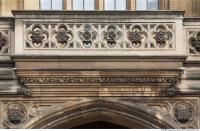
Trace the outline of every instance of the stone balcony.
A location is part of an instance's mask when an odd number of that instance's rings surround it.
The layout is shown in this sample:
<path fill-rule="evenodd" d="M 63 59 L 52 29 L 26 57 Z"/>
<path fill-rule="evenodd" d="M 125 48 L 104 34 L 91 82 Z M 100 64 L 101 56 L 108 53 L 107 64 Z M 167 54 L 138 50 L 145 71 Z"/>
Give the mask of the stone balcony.
<path fill-rule="evenodd" d="M 15 11 L 13 12 L 15 19 L 15 41 L 15 49 L 14 51 L 16 56 L 29 56 L 27 55 L 36 56 L 182 56 L 186 55 L 186 46 L 182 38 L 183 28 L 183 16 L 184 12 L 179 11 L 137 12 L 126 11 L 124 12 L 113 11 L 109 12 L 101 11 L 89 11 L 80 12 L 82 11 L 52 12 L 46 11 L 42 12 L 36 11 Z"/>
<path fill-rule="evenodd" d="M 79 96 L 156 96 L 163 96 L 179 94 L 183 93 L 182 88 L 185 84 L 189 87 L 189 83 L 181 83 L 181 77 L 186 78 L 195 74 L 186 75 L 192 69 L 186 69 L 185 65 L 192 65 L 193 62 L 198 66 L 199 56 L 199 37 L 200 23 L 198 18 L 184 18 L 184 12 L 182 11 L 125 11 L 45 11 L 13 11 L 14 18 L 0 18 L 0 39 L 2 66 L 4 61 L 9 62 L 10 70 L 15 72 L 23 85 L 31 90 L 34 96 L 44 95 L 45 96 L 53 96 L 57 93 L 58 96 L 68 96 L 72 95 Z M 70 86 L 76 85 L 76 89 Z M 57 87 L 51 89 L 48 87 Z"/>

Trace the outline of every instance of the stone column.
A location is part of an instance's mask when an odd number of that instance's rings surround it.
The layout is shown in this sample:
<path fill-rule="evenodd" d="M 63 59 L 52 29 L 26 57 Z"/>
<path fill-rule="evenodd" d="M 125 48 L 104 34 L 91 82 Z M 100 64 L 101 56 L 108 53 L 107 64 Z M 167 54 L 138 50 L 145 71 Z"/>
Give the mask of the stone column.
<path fill-rule="evenodd" d="M 0 103 L 0 116 L 3 116 L 2 111 L 3 113 L 3 105 L 1 100 Z M 0 129 L 4 128 L 3 127 L 3 117 L 0 117 Z"/>
<path fill-rule="evenodd" d="M 128 0 L 127 3 L 128 8 L 126 9 L 131 10 L 133 11 L 136 10 L 136 0 Z"/>

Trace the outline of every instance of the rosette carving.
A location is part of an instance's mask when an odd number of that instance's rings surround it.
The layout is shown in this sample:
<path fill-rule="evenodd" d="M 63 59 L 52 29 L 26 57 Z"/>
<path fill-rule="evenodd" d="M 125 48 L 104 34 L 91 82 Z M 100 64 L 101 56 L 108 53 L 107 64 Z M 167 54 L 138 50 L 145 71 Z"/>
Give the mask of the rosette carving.
<path fill-rule="evenodd" d="M 143 41 L 144 42 L 146 40 L 147 34 L 146 32 L 142 30 L 142 27 L 138 25 L 135 25 L 132 27 L 131 28 L 127 33 L 127 37 L 129 41 L 130 40 L 133 46 L 134 47 L 138 48 L 141 47 Z"/>
<path fill-rule="evenodd" d="M 91 46 L 93 42 L 96 38 L 97 36 L 97 32 L 95 31 L 94 30 L 92 26 L 88 24 L 84 24 L 86 25 L 83 25 L 83 31 L 79 31 L 79 37 L 81 40 L 84 46 L 88 48 L 91 47 Z"/>
<path fill-rule="evenodd" d="M 107 42 L 108 47 L 112 48 L 116 46 L 117 42 L 117 40 L 119 40 L 122 36 L 122 32 L 118 30 L 117 26 L 115 25 L 108 25 L 107 28 L 108 29 L 104 32 L 103 33 L 104 38 Z"/>
<path fill-rule="evenodd" d="M 60 45 L 62 47 L 66 45 L 67 45 L 68 41 L 70 41 L 73 37 L 73 35 L 71 31 L 69 31 L 66 25 L 63 24 L 59 26 L 58 29 L 57 33 L 55 37 L 57 40 L 57 41 Z"/>
<path fill-rule="evenodd" d="M 195 54 L 200 53 L 200 32 L 193 32 L 194 35 L 189 38 L 190 49 L 190 53 L 192 54 Z"/>
<path fill-rule="evenodd" d="M 43 26 L 39 24 L 35 24 L 34 26 L 33 24 L 31 29 L 27 31 L 27 35 L 25 36 L 27 36 L 27 40 L 26 45 L 28 48 L 32 48 L 34 47 L 38 48 L 40 47 L 44 47 L 49 36 L 48 32 L 44 29 L 46 27 L 43 27 Z"/>
<path fill-rule="evenodd" d="M 19 125 L 23 123 L 23 121 L 24 123 L 27 117 L 27 112 L 25 106 L 19 103 L 11 103 L 7 105 L 6 112 L 6 117 L 4 123 L 7 127 L 17 128 L 18 126 Z"/>
<path fill-rule="evenodd" d="M 175 104 L 172 112 L 174 113 L 172 114 L 175 120 L 176 121 L 181 124 L 186 124 L 192 121 L 193 120 L 194 120 L 195 111 L 193 107 L 190 103 L 184 102 L 180 102 Z"/>
<path fill-rule="evenodd" d="M 8 39 L 9 39 L 7 35 L 4 33 L 6 32 L 0 31 L 0 53 L 3 54 L 7 54 L 8 52 L 8 47 L 9 49 L 8 45 L 9 47 L 8 43 Z"/>
<path fill-rule="evenodd" d="M 166 46 L 167 42 L 169 42 L 172 38 L 172 33 L 169 31 L 167 29 L 164 25 L 159 25 L 156 27 L 156 31 L 154 31 L 153 36 L 154 40 L 155 38 L 156 44 L 157 46 L 161 48 L 167 47 Z"/>

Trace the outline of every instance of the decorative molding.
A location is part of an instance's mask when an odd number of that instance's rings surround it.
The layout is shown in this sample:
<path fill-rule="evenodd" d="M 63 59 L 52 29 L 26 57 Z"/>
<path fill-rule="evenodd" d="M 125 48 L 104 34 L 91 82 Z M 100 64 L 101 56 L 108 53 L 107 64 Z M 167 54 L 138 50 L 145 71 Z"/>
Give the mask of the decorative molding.
<path fill-rule="evenodd" d="M 61 95 L 70 95 L 70 93 L 77 96 L 87 96 L 94 95 L 98 94 L 104 96 L 110 95 L 114 95 L 135 96 L 172 96 L 176 95 L 176 87 L 179 82 L 180 78 L 180 73 L 182 73 L 178 71 L 166 72 L 168 71 L 141 72 L 135 71 L 137 72 L 97 72 L 89 71 L 85 72 L 77 71 L 48 71 L 50 72 L 44 71 L 27 71 L 19 70 L 15 72 L 24 86 L 30 89 L 32 93 L 31 96 L 39 95 L 37 90 L 40 89 L 40 95 L 46 95 L 51 92 L 46 92 L 47 88 L 49 88 L 53 91 Z M 56 88 L 61 89 L 57 92 Z M 81 94 L 78 92 L 82 92 Z"/>
<path fill-rule="evenodd" d="M 175 96 L 176 95 L 176 91 L 177 87 L 175 86 L 178 84 L 178 80 L 177 82 L 174 82 L 169 89 L 168 87 L 167 90 L 167 95 L 170 96 Z"/>
<path fill-rule="evenodd" d="M 39 77 L 22 77 L 20 78 L 21 82 L 28 84 L 51 84 L 49 83 L 58 84 L 70 84 L 72 83 L 77 84 L 81 83 L 86 84 L 98 83 L 99 84 L 109 84 L 116 83 L 123 84 L 140 83 L 173 83 L 171 84 L 178 82 L 178 78 L 174 77 L 138 77 L 126 77 L 128 76 L 122 77 L 100 77 L 90 77 L 86 76 L 78 77 L 67 77 L 69 76 L 63 77 L 41 77 L 37 76 Z"/>
<path fill-rule="evenodd" d="M 84 50 L 84 49 L 88 50 L 89 49 L 94 50 L 98 49 L 103 50 L 115 50 L 119 49 L 124 50 L 134 50 L 141 49 L 148 50 L 153 49 L 157 50 L 166 49 L 168 50 L 175 49 L 175 42 L 174 33 L 175 35 L 174 23 L 126 23 L 115 23 L 111 24 L 97 23 L 93 24 L 85 23 L 81 24 L 75 23 L 61 23 L 37 24 L 25 23 L 24 27 L 25 33 L 25 44 L 24 48 L 27 49 L 79 49 Z"/>

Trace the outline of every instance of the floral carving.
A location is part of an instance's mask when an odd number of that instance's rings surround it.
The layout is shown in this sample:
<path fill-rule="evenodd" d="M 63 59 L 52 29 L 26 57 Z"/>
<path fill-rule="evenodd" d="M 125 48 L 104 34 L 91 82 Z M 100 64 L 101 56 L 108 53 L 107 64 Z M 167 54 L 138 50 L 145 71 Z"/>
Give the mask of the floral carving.
<path fill-rule="evenodd" d="M 26 46 L 30 48 L 31 47 L 33 46 L 37 48 L 43 46 L 44 46 L 44 44 L 48 37 L 48 32 L 42 28 L 45 28 L 41 25 L 37 24 L 35 25 L 33 25 L 30 31 L 29 29 L 27 32 L 27 35 L 28 41 Z"/>
<path fill-rule="evenodd" d="M 82 41 L 83 45 L 88 48 L 89 46 L 90 48 L 92 44 L 92 40 L 93 42 L 96 38 L 97 32 L 94 31 L 91 25 L 87 24 L 83 26 L 85 27 L 82 28 L 84 28 L 83 32 L 79 32 L 79 36 Z"/>
<path fill-rule="evenodd" d="M 142 43 L 142 39 L 146 37 L 148 35 L 143 31 L 142 30 L 141 26 L 137 25 L 136 25 L 132 27 L 130 31 L 128 31 L 127 36 L 127 37 L 131 42 L 133 46 L 138 48 L 139 47 L 140 47 Z"/>
<path fill-rule="evenodd" d="M 178 78 L 162 77 L 158 78 L 144 77 L 24 77 L 26 78 L 22 78 L 21 81 L 22 82 L 26 84 L 32 84 L 30 83 L 38 84 L 55 83 L 90 83 L 102 83 L 100 84 L 107 83 L 142 83 L 173 83 L 178 81 Z"/>
<path fill-rule="evenodd" d="M 33 28 L 32 32 L 30 37 L 33 43 L 38 45 L 41 44 L 42 44 L 42 42 L 45 37 L 42 33 L 42 28 L 39 26 L 35 26 L 35 28 Z"/>
<path fill-rule="evenodd" d="M 169 31 L 167 29 L 164 25 L 158 25 L 156 29 L 156 31 L 154 31 L 153 38 L 155 39 L 156 43 L 157 46 L 161 48 L 167 47 L 166 46 L 167 41 L 170 41 L 172 38 L 172 33 Z"/>
<path fill-rule="evenodd" d="M 194 116 L 194 111 L 195 113 L 193 106 L 191 104 L 184 102 L 179 102 L 181 103 L 177 103 L 174 107 L 173 112 L 175 114 L 173 114 L 175 118 L 179 123 L 184 124 L 188 123 L 188 122 L 193 120 Z"/>
<path fill-rule="evenodd" d="M 192 36 L 189 40 L 190 46 L 195 50 L 194 52 L 191 48 L 190 50 L 190 53 L 196 54 L 194 53 L 198 52 L 199 54 L 200 50 L 200 32 L 197 32 L 195 36 Z"/>
<path fill-rule="evenodd" d="M 8 122 L 13 124 L 16 125 L 22 123 L 26 118 L 26 110 L 25 108 L 22 104 L 16 103 L 9 105 L 7 113 L 7 120 Z"/>
<path fill-rule="evenodd" d="M 8 30 L 1 30 L 0 33 L 0 54 L 2 55 L 6 54 L 5 55 L 9 53 L 9 45 L 10 47 L 9 42 L 10 44 L 9 40 L 10 38 L 9 31 Z"/>
<path fill-rule="evenodd" d="M 113 25 L 109 25 L 107 28 L 107 30 L 108 31 L 104 32 L 104 39 L 106 39 L 108 47 L 112 48 L 115 47 L 117 42 L 116 41 L 122 36 L 122 32 L 118 31 L 117 26 Z"/>
<path fill-rule="evenodd" d="M 57 49 L 61 48 L 66 49 L 70 49 L 89 50 L 86 48 L 93 49 L 106 49 L 111 50 L 120 49 L 124 50 L 129 49 L 147 49 L 145 50 L 152 49 L 156 49 L 161 48 L 168 49 L 175 48 L 175 44 L 174 35 L 175 32 L 174 27 L 174 23 L 162 23 L 164 24 L 156 23 L 116 23 L 111 24 L 101 23 L 95 23 L 91 24 L 83 23 L 50 23 L 36 24 L 26 23 L 24 27 L 25 29 L 25 48 L 28 49 L 40 48 L 43 49 Z"/>
<path fill-rule="evenodd" d="M 66 45 L 71 38 L 72 38 L 72 34 L 71 31 L 69 31 L 65 25 L 60 25 L 58 29 L 57 34 L 55 37 L 57 40 L 57 42 L 61 44 L 61 46 L 62 46 Z"/>

